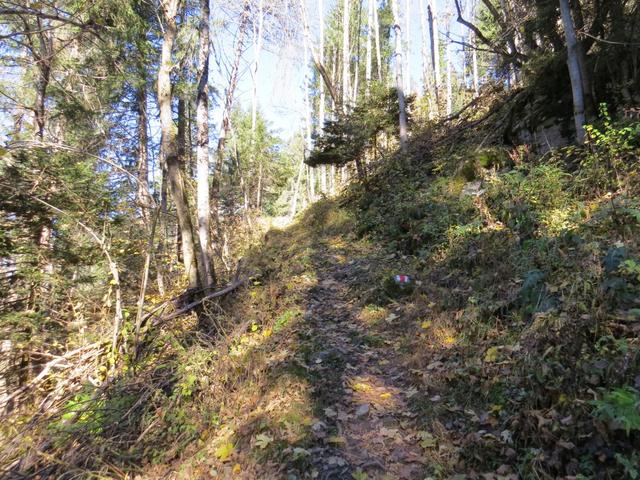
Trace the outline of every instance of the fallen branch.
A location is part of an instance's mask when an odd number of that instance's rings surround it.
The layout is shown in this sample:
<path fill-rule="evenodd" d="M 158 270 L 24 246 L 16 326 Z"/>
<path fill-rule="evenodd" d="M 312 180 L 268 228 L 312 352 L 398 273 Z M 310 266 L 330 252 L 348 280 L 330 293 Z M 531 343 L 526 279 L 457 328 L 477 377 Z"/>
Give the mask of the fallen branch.
<path fill-rule="evenodd" d="M 237 279 L 226 287 L 218 291 L 204 296 L 197 300 L 190 303 L 168 315 L 158 318 L 152 322 L 152 326 L 156 326 L 162 322 L 167 321 L 189 312 L 194 308 L 204 302 L 204 301 L 223 296 L 239 287 L 245 283 L 246 279 Z"/>
<path fill-rule="evenodd" d="M 94 343 L 71 351 L 50 361 L 45 364 L 39 374 L 28 383 L 22 386 L 5 397 L 1 399 L 2 403 L 0 406 L 4 411 L 0 416 L 1 417 L 8 412 L 7 408 L 13 400 L 29 391 L 33 390 L 45 380 L 52 369 L 57 368 L 67 369 L 75 365 L 68 361 L 73 357 L 81 353 L 94 350 L 98 353 L 102 350 L 98 343 Z"/>

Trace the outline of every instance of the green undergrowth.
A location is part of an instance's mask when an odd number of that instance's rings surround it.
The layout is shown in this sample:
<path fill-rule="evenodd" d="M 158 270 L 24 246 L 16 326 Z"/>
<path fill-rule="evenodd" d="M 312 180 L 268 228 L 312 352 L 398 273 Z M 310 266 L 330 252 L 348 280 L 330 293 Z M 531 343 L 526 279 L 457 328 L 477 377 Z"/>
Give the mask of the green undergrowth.
<path fill-rule="evenodd" d="M 637 447 L 640 443 L 640 275 L 640 177 L 638 124 L 614 123 L 603 108 L 601 122 L 587 128 L 590 139 L 584 147 L 566 147 L 539 157 L 523 147 L 477 146 L 482 134 L 466 135 L 431 154 L 427 163 L 422 152 L 414 152 L 412 160 L 394 158 L 371 176 L 367 185 L 352 187 L 347 207 L 357 219 L 356 233 L 408 258 L 419 286 L 410 298 L 398 301 L 417 319 L 407 351 L 415 381 L 421 391 L 411 399 L 424 421 L 424 427 L 438 437 L 439 449 L 431 455 L 433 478 L 450 478 L 457 474 L 530 479 L 553 478 L 639 478 Z"/>
<path fill-rule="evenodd" d="M 485 133 L 469 134 L 425 154 L 415 138 L 411 159 L 392 157 L 362 185 L 353 185 L 343 197 L 314 203 L 287 228 L 271 230 L 245 258 L 245 271 L 252 273 L 245 285 L 217 303 L 206 303 L 199 319 L 193 314 L 160 325 L 116 378 L 97 387 L 89 384 L 53 418 L 45 432 L 32 432 L 32 445 L 47 445 L 47 452 L 23 450 L 34 474 L 51 477 L 63 471 L 86 477 L 132 478 L 313 478 L 315 438 L 313 429 L 331 403 L 348 360 L 326 352 L 318 325 L 312 326 L 308 306 L 317 294 L 322 272 L 328 265 L 345 275 L 333 278 L 348 294 L 349 315 L 365 329 L 348 340 L 359 347 L 390 353 L 408 374 L 405 396 L 421 435 L 428 478 L 619 479 L 639 476 L 640 412 L 640 244 L 640 201 L 637 126 L 619 125 L 605 117 L 602 124 L 590 127 L 591 143 L 536 156 L 524 148 L 480 145 Z M 389 278 L 404 273 L 413 279 L 410 290 L 399 292 L 389 288 Z M 309 367 L 320 358 L 332 367 L 333 375 L 320 377 Z"/>

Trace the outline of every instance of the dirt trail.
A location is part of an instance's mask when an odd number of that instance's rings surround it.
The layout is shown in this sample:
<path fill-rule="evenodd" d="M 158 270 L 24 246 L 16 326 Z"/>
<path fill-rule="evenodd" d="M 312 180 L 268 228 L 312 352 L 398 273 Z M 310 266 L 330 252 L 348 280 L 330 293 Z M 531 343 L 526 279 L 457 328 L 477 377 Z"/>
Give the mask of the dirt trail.
<path fill-rule="evenodd" d="M 339 263 L 340 257 L 329 254 L 326 249 L 318 249 L 318 286 L 311 290 L 305 319 L 315 340 L 321 349 L 312 355 L 308 367 L 314 379 L 314 391 L 320 405 L 324 406 L 323 420 L 313 425 L 313 433 L 316 443 L 311 449 L 314 466 L 319 479 L 376 479 L 380 478 L 407 479 L 424 478 L 423 452 L 419 434 L 413 427 L 415 414 L 411 413 L 407 405 L 407 396 L 412 395 L 406 378 L 406 370 L 391 345 L 391 339 L 377 337 L 375 347 L 367 343 L 367 328 L 357 317 L 356 299 L 349 285 L 363 264 L 355 260 Z"/>

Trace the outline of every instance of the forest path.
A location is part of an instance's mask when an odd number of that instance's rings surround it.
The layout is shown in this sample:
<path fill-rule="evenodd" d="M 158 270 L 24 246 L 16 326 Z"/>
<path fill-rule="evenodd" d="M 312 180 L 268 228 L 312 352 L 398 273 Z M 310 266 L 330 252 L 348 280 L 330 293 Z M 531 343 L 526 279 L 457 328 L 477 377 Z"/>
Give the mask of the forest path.
<path fill-rule="evenodd" d="M 309 367 L 316 403 L 322 410 L 323 418 L 312 426 L 314 444 L 310 449 L 317 477 L 323 479 L 403 479 L 424 478 L 423 451 L 420 434 L 414 427 L 416 414 L 409 409 L 408 402 L 414 391 L 410 386 L 407 369 L 399 353 L 393 329 L 386 329 L 394 318 L 393 314 L 379 319 L 375 334 L 362 313 L 362 303 L 354 286 L 360 286 L 363 278 L 371 267 L 365 255 L 355 259 L 348 246 L 333 249 L 326 245 L 317 245 L 314 256 L 318 285 L 311 289 L 304 318 L 317 347 L 309 359 Z"/>

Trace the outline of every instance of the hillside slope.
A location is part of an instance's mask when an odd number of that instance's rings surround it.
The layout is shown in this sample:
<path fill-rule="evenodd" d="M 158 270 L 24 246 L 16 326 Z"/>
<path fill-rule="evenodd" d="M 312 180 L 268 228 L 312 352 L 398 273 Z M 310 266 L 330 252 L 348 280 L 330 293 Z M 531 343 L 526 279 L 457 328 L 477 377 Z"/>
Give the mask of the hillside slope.
<path fill-rule="evenodd" d="M 640 203 L 637 155 L 637 126 L 606 123 L 590 130 L 590 145 L 537 156 L 524 149 L 485 144 L 486 130 L 462 128 L 438 141 L 426 136 L 414 139 L 410 157 L 390 157 L 372 170 L 365 184 L 353 184 L 340 198 L 317 201 L 289 227 L 270 231 L 245 259 L 248 282 L 217 303 L 206 303 L 200 318 L 185 316 L 160 324 L 122 374 L 99 387 L 88 386 L 41 430 L 23 429 L 11 454 L 20 459 L 19 471 L 43 478 L 60 474 L 116 478 L 375 479 L 458 479 L 637 478 L 640 471 L 640 341 Z M 409 286 L 397 286 L 395 275 L 409 275 Z"/>

